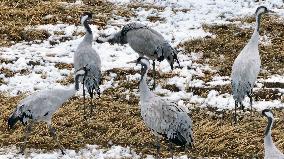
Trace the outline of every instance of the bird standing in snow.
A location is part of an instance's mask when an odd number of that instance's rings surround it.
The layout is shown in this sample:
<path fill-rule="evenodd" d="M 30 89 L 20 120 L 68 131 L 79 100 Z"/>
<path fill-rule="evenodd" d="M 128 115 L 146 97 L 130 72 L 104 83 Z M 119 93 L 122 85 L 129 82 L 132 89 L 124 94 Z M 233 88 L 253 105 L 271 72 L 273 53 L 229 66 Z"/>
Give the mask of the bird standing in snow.
<path fill-rule="evenodd" d="M 185 147 L 186 146 L 193 146 L 193 142 L 192 123 L 191 119 L 185 111 L 181 108 L 175 102 L 168 100 L 162 98 L 151 92 L 147 85 L 146 80 L 148 71 L 150 65 L 149 60 L 143 57 L 137 58 L 137 63 L 141 64 L 141 77 L 139 85 L 140 95 L 140 101 L 141 115 L 147 127 L 150 128 L 156 137 L 157 145 L 157 156 L 159 156 L 160 147 L 160 143 L 159 138 L 162 137 L 166 138 L 170 143 L 170 147 L 172 158 L 173 156 L 172 147 L 172 143 Z"/>
<path fill-rule="evenodd" d="M 262 6 L 261 6 L 256 9 L 256 26 L 253 34 L 250 40 L 237 57 L 234 62 L 232 68 L 231 78 L 232 90 L 233 97 L 235 101 L 235 111 L 234 118 L 235 124 L 237 120 L 236 115 L 236 110 L 239 104 L 244 111 L 244 107 L 242 102 L 244 99 L 246 95 L 250 98 L 250 103 L 251 109 L 252 111 L 252 102 L 253 90 L 252 90 L 255 83 L 260 70 L 260 66 L 261 64 L 259 52 L 258 48 L 259 38 L 259 32 L 261 15 L 265 13 L 270 12 L 266 7 Z"/>
<path fill-rule="evenodd" d="M 21 153 L 24 153 L 28 136 L 30 134 L 33 123 L 42 121 L 47 123 L 50 133 L 50 134 L 56 142 L 60 149 L 63 155 L 64 154 L 63 147 L 59 142 L 56 135 L 56 131 L 51 125 L 51 120 L 53 115 L 63 103 L 67 101 L 71 97 L 72 97 L 79 88 L 78 77 L 85 74 L 79 74 L 80 72 L 75 76 L 75 90 L 74 87 L 67 89 L 61 89 L 43 90 L 35 93 L 25 98 L 20 102 L 15 110 L 8 119 L 8 129 L 12 129 L 19 120 L 26 127 L 25 132 L 25 137 L 23 146 L 21 149 Z"/>
<path fill-rule="evenodd" d="M 152 60 L 153 60 L 153 75 L 154 81 L 153 88 L 155 88 L 155 60 L 159 61 L 160 62 L 166 59 L 170 65 L 172 70 L 175 59 L 178 64 L 179 64 L 179 62 L 177 56 L 177 51 L 173 48 L 171 46 L 164 38 L 161 34 L 147 26 L 139 23 L 134 22 L 128 24 L 123 27 L 121 31 L 118 32 L 105 38 L 101 37 L 99 37 L 96 41 L 99 43 L 108 42 L 111 44 L 117 43 L 120 44 L 126 44 L 128 43 L 133 50 L 138 53 L 140 58 L 141 57 L 146 56 Z"/>
<path fill-rule="evenodd" d="M 264 153 L 265 157 L 263 158 L 268 159 L 284 159 L 284 154 L 282 153 L 278 150 L 273 142 L 271 134 L 271 130 L 274 120 L 273 114 L 270 109 L 265 109 L 262 111 L 262 115 L 268 118 L 268 124 L 265 130 L 264 144 L 265 154 Z"/>
<path fill-rule="evenodd" d="M 79 81 L 83 83 L 83 87 L 84 107 L 84 113 L 86 118 L 85 92 L 85 88 L 86 88 L 91 98 L 91 115 L 93 111 L 93 101 L 92 101 L 94 94 L 94 89 L 99 96 L 100 94 L 100 90 L 99 86 L 101 83 L 101 61 L 100 57 L 97 53 L 92 47 L 93 35 L 90 27 L 88 23 L 88 21 L 92 18 L 92 14 L 86 12 L 82 15 L 80 20 L 86 31 L 86 34 L 83 40 L 79 45 L 75 53 L 74 54 L 74 63 L 75 73 L 76 71 L 84 69 L 85 73 L 85 76 L 81 77 L 80 77 Z"/>

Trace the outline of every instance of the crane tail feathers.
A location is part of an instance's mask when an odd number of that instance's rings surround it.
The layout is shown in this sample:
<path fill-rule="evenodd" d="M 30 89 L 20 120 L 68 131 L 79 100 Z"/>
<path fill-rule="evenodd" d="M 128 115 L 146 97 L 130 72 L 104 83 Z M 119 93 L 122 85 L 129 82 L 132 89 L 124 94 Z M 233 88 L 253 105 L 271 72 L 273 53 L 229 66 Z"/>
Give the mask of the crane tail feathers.
<path fill-rule="evenodd" d="M 179 60 L 177 56 L 178 51 L 177 53 L 176 49 L 174 49 L 173 58 L 173 60 L 175 60 L 179 66 L 180 67 L 181 67 L 180 64 Z"/>
<path fill-rule="evenodd" d="M 17 122 L 18 122 L 19 118 L 14 116 L 15 115 L 13 115 L 9 117 L 8 120 L 8 129 L 12 129 Z"/>
<path fill-rule="evenodd" d="M 174 69 L 174 65 L 173 67 L 175 60 L 179 66 L 180 68 L 180 64 L 178 59 L 177 54 L 178 53 L 176 49 L 171 46 L 168 42 L 164 42 L 162 45 L 157 47 L 155 51 L 155 53 L 157 56 L 157 60 L 160 62 L 164 60 L 166 58 L 171 67 L 172 71 Z"/>
<path fill-rule="evenodd" d="M 93 98 L 94 90 L 95 90 L 98 95 L 100 95 L 100 91 L 99 84 L 101 82 L 99 82 L 94 79 L 87 78 L 85 81 L 85 87 L 86 87 L 89 94 L 91 98 Z"/>
<path fill-rule="evenodd" d="M 239 103 L 242 104 L 243 99 L 244 101 L 245 95 L 253 93 L 252 92 L 252 85 L 249 83 L 242 82 L 238 82 L 232 81 L 232 91 L 234 100 Z"/>
<path fill-rule="evenodd" d="M 182 146 L 186 145 L 187 141 L 182 135 L 180 132 L 176 132 L 172 137 L 168 137 L 167 135 L 162 135 L 169 140 L 171 142 L 177 145 Z"/>

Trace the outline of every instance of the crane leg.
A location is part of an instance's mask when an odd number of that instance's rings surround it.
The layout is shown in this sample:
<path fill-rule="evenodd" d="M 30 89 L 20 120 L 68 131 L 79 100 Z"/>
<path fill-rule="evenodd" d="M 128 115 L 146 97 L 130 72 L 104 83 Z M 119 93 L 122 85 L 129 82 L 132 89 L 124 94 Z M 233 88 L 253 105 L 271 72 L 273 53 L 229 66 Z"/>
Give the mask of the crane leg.
<path fill-rule="evenodd" d="M 156 159 L 159 159 L 160 157 L 160 141 L 159 137 L 156 136 L 156 145 L 155 145 L 157 149 Z"/>
<path fill-rule="evenodd" d="M 84 118 L 86 121 L 87 117 L 86 112 L 86 108 L 85 99 L 86 101 L 85 97 L 86 93 L 85 92 L 85 75 L 83 78 L 83 97 L 84 111 Z"/>
<path fill-rule="evenodd" d="M 91 100 L 91 106 L 90 111 L 90 115 L 91 117 L 93 113 L 93 109 L 96 109 L 93 107 L 95 107 L 93 103 L 93 101 L 94 91 L 92 89 L 91 95 L 92 93 Z"/>
<path fill-rule="evenodd" d="M 153 78 L 154 82 L 153 85 L 152 90 L 154 90 L 156 86 L 156 75 L 155 64 L 155 60 L 153 60 Z"/>
<path fill-rule="evenodd" d="M 247 95 L 249 96 L 250 100 L 250 104 L 251 110 L 250 110 L 252 113 L 252 105 L 253 99 L 252 94 Z"/>
<path fill-rule="evenodd" d="M 28 123 L 27 127 L 26 125 L 24 140 L 24 143 L 22 147 L 21 148 L 20 153 L 24 154 L 25 149 L 26 147 L 26 143 L 32 129 L 32 123 Z"/>
<path fill-rule="evenodd" d="M 56 130 L 50 125 L 48 125 L 50 133 L 50 134 L 56 142 L 56 143 L 59 147 L 61 151 L 61 152 L 64 156 L 65 154 L 63 150 L 64 149 L 62 145 L 59 143 L 58 138 L 56 134 Z"/>
<path fill-rule="evenodd" d="M 252 93 L 250 94 L 248 94 L 248 96 L 250 99 L 250 108 L 251 106 L 250 113 L 250 121 L 252 118 L 252 112 L 253 114 L 252 108 L 252 104 L 253 100 Z M 252 91 L 251 90 L 251 92 L 252 92 Z"/>
<path fill-rule="evenodd" d="M 242 102 L 240 103 L 241 109 L 244 111 L 242 112 L 246 111 L 243 109 L 245 108 Z"/>
<path fill-rule="evenodd" d="M 238 104 L 237 100 L 236 102 L 235 100 L 235 106 L 234 119 L 234 124 L 238 123 L 237 122 L 237 116 L 236 112 Z"/>
<path fill-rule="evenodd" d="M 171 152 L 171 158 L 173 159 L 173 145 L 171 141 L 169 144 L 170 154 Z"/>
<path fill-rule="evenodd" d="M 86 103 L 86 94 L 85 85 L 86 75 L 87 75 L 85 71 L 85 74 L 83 78 L 83 96 L 84 110 L 84 117 L 85 121 L 87 118 L 87 114 L 86 109 L 87 109 L 86 106 L 87 108 Z"/>
<path fill-rule="evenodd" d="M 83 68 L 85 72 L 83 78 L 83 96 L 84 110 L 84 119 L 86 120 L 87 119 L 86 104 L 86 96 L 85 98 L 86 94 L 85 89 L 85 84 L 86 78 L 88 74 L 88 71 L 86 67 L 88 65 L 84 66 Z"/>

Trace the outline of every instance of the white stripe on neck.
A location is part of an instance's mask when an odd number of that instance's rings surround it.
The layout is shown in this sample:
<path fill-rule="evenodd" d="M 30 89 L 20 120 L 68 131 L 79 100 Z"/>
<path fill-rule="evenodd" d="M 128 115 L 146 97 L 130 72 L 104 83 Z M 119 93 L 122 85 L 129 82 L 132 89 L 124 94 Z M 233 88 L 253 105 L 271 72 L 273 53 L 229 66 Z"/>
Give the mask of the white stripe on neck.
<path fill-rule="evenodd" d="M 85 22 L 88 17 L 88 15 L 86 15 L 82 17 L 81 20 L 81 21 L 82 26 L 84 22 Z"/>
<path fill-rule="evenodd" d="M 274 119 L 273 114 L 270 112 L 265 112 L 266 116 L 271 118 Z"/>

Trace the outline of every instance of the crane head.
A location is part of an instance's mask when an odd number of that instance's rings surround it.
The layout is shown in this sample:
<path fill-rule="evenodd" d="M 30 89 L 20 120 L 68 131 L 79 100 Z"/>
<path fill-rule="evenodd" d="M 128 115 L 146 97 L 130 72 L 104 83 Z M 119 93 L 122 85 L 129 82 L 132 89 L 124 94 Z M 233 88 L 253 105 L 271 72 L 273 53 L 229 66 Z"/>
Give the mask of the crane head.
<path fill-rule="evenodd" d="M 265 109 L 263 110 L 262 111 L 262 115 L 268 118 L 274 119 L 272 111 L 269 109 Z"/>
<path fill-rule="evenodd" d="M 92 19 L 92 13 L 88 12 L 84 12 L 80 18 L 80 21 L 82 25 L 84 22 L 89 20 Z"/>
<path fill-rule="evenodd" d="M 150 66 L 150 64 L 149 59 L 148 59 L 144 57 L 139 57 L 136 61 L 136 65 L 139 64 L 141 64 L 141 75 L 144 76 L 144 75 L 148 70 Z"/>
<path fill-rule="evenodd" d="M 259 15 L 265 13 L 276 13 L 273 11 L 266 8 L 268 7 L 263 6 L 259 6 L 256 10 L 255 14 L 258 16 Z"/>
<path fill-rule="evenodd" d="M 255 14 L 257 15 L 268 12 L 268 9 L 264 6 L 260 6 L 256 9 L 256 13 Z"/>

